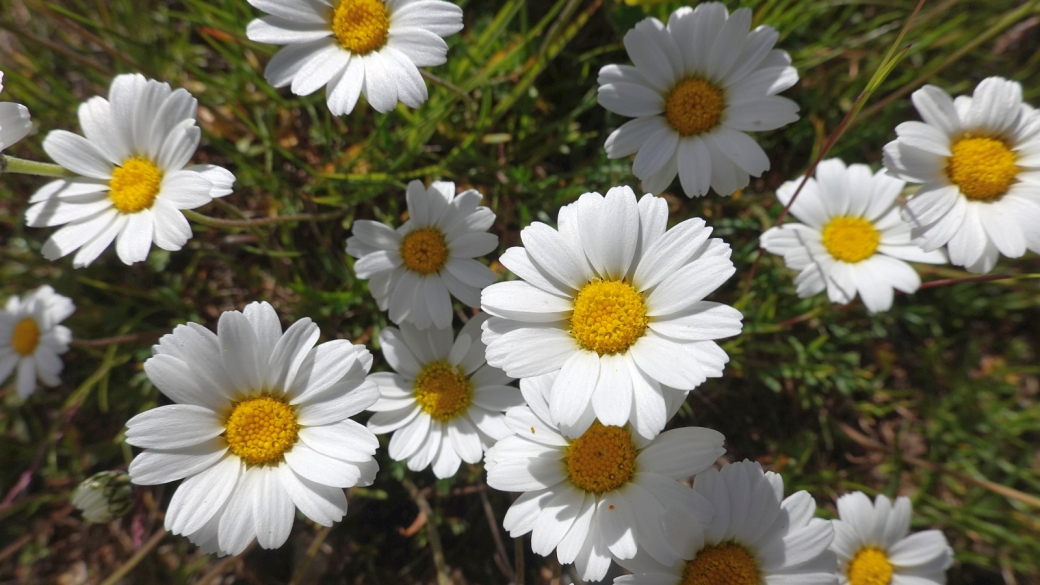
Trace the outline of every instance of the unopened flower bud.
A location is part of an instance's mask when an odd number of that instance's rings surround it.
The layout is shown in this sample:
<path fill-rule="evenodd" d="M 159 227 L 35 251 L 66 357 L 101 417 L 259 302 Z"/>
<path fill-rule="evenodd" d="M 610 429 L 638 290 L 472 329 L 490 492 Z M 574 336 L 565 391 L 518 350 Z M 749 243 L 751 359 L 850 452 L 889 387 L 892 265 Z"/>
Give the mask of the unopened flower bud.
<path fill-rule="evenodd" d="M 92 523 L 106 523 L 125 515 L 133 505 L 132 489 L 129 476 L 121 471 L 105 471 L 96 474 L 83 481 L 72 494 L 71 503 L 82 511 L 85 520 Z"/>

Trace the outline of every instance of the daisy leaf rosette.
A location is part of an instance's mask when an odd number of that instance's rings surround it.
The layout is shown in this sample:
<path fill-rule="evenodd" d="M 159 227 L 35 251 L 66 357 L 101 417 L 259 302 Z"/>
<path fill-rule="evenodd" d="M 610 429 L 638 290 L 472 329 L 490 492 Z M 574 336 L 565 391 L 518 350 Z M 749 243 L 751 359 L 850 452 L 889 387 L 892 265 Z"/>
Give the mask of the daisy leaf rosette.
<path fill-rule="evenodd" d="M 524 246 L 509 248 L 499 261 L 521 279 L 492 285 L 482 292 L 482 309 L 493 316 L 483 327 L 488 363 L 519 379 L 558 372 L 549 400 L 552 423 L 579 433 L 585 429 L 574 427 L 589 408 L 604 425 L 628 425 L 644 438 L 653 438 L 667 424 L 667 402 L 685 399 L 687 393 L 710 377 L 720 377 L 729 356 L 713 340 L 736 335 L 741 331 L 741 313 L 730 306 L 702 300 L 735 273 L 730 247 L 719 239 L 708 239 L 711 231 L 700 218 L 689 219 L 666 231 L 668 209 L 664 199 L 647 194 L 638 202 L 629 187 L 615 187 L 604 196 L 589 192 L 559 211 L 558 230 L 536 221 L 519 234 Z"/>
<path fill-rule="evenodd" d="M 252 21 L 245 30 L 249 39 L 258 42 L 285 46 L 269 62 L 265 70 L 265 78 L 274 87 L 289 86 L 294 95 L 307 96 L 326 86 L 327 104 L 333 115 L 350 114 L 362 93 L 377 112 L 387 113 L 400 102 L 415 109 L 428 99 L 428 90 L 418 68 L 445 64 L 448 47 L 443 38 L 463 29 L 462 8 L 443 0 L 249 0 L 249 4 L 269 15 Z"/>
<path fill-rule="evenodd" d="M 11 102 L 0 102 L 0 152 L 14 144 L 23 138 L 31 131 L 32 127 L 29 110 L 24 105 Z M 0 93 L 3 89 L 3 72 L 0 70 Z M 4 169 L 0 168 L 0 173 Z"/>
<path fill-rule="evenodd" d="M 278 548 L 288 538 L 297 509 L 314 522 L 328 527 L 346 515 L 347 501 L 342 488 L 370 485 L 379 467 L 373 457 L 379 441 L 367 428 L 349 418 L 371 406 L 380 397 L 375 384 L 364 379 L 372 364 L 371 354 L 363 347 L 340 339 L 316 345 L 320 330 L 308 317 L 296 322 L 283 332 L 276 311 L 268 303 L 252 303 L 243 310 L 222 313 L 216 334 L 195 322 L 180 326 L 160 339 L 143 368 L 154 385 L 176 404 L 158 407 L 136 415 L 127 423 L 126 442 L 144 449 L 132 462 L 128 471 L 135 485 L 157 485 L 183 479 L 170 501 L 164 525 L 171 533 L 184 535 L 207 553 L 240 554 L 255 537 L 262 548 Z"/>
<path fill-rule="evenodd" d="M 707 428 L 687 427 L 665 431 L 649 441 L 625 426 L 606 425 L 594 419 L 581 434 L 571 434 L 551 422 L 549 399 L 556 373 L 520 380 L 521 390 L 528 404 L 507 410 L 506 422 L 514 434 L 497 442 L 485 455 L 489 486 L 503 491 L 523 492 L 507 511 L 503 525 L 514 539 L 530 532 L 533 551 L 547 557 L 554 549 L 561 563 L 574 563 L 582 579 L 595 582 L 605 576 L 612 558 L 632 558 L 639 552 L 668 565 L 676 559 L 662 520 L 667 509 L 677 506 L 689 510 L 701 524 L 710 520 L 714 511 L 705 498 L 678 481 L 708 469 L 725 451 L 723 434 Z"/>
<path fill-rule="evenodd" d="M 839 585 L 924 585 L 931 583 L 942 585 L 946 583 L 945 571 L 952 565 L 953 553 L 943 533 L 938 530 L 930 530 L 909 534 L 913 506 L 907 497 L 897 497 L 894 503 L 883 495 L 878 495 L 873 503 L 863 492 L 854 492 L 840 497 L 837 502 L 839 519 L 833 520 L 835 535 L 831 549 L 837 556 Z"/>
<path fill-rule="evenodd" d="M 475 259 L 497 249 L 499 237 L 487 231 L 495 221 L 495 214 L 487 207 L 479 206 L 483 195 L 472 189 L 456 194 L 453 182 L 434 182 L 426 189 L 420 180 L 409 182 L 406 192 L 409 219 L 395 229 L 377 221 L 357 220 L 352 227 L 353 234 L 347 241 L 347 254 L 358 259 L 353 266 L 358 278 L 369 280 L 369 289 L 381 310 L 389 312 L 390 319 L 397 324 L 410 323 L 421 329 L 432 327 L 444 329 L 451 327 L 453 315 L 451 295 L 470 307 L 480 307 L 480 290 L 496 281 L 496 276 L 489 268 Z"/>
<path fill-rule="evenodd" d="M 897 139 L 885 145 L 883 160 L 888 172 L 897 178 L 922 185 L 906 204 L 903 217 L 914 224 L 914 236 L 923 249 L 930 251 L 946 246 L 951 262 L 975 273 L 990 272 L 1001 255 L 1011 258 L 1021 257 L 1028 250 L 1040 252 L 1040 112 L 1023 102 L 1021 84 L 997 77 L 990 77 L 979 83 L 972 95 L 952 98 L 939 87 L 928 85 L 912 93 L 912 101 L 924 122 L 910 121 L 896 126 Z"/>
<path fill-rule="evenodd" d="M 71 330 L 59 324 L 75 312 L 75 305 L 71 299 L 57 293 L 49 286 L 45 285 L 21 298 L 17 295 L 9 298 L 0 316 L 0 383 L 4 382 L 16 369 L 16 390 L 19 398 L 26 399 L 36 390 L 37 377 L 46 386 L 53 387 L 61 384 L 60 375 L 63 369 L 63 362 L 59 356 L 67 351 L 72 337 Z"/>
<path fill-rule="evenodd" d="M 489 317 L 479 313 L 467 322 L 454 340 L 452 330 L 433 328 L 420 330 L 409 324 L 382 329 L 379 338 L 384 357 L 395 371 L 370 374 L 368 379 L 377 384 L 381 397 L 369 410 L 374 412 L 368 423 L 368 428 L 378 434 L 393 432 L 389 445 L 389 455 L 396 461 L 407 460 L 408 469 L 419 471 L 430 466 L 438 479 L 454 476 L 463 461 L 472 464 L 480 463 L 486 449 L 512 432 L 504 423 L 504 410 L 525 403 L 519 389 L 509 385 L 513 380 L 500 370 L 485 364 L 485 347 L 480 338 L 480 326 Z"/>
<path fill-rule="evenodd" d="M 747 133 L 774 130 L 798 120 L 798 104 L 777 94 L 793 86 L 799 78 L 787 52 L 773 48 L 779 36 L 777 30 L 763 25 L 751 30 L 752 10 L 744 8 L 729 14 L 723 3 L 700 3 L 696 8 L 682 7 L 672 13 L 666 25 L 652 16 L 640 22 L 624 36 L 624 44 L 633 65 L 608 65 L 599 70 L 598 104 L 619 115 L 635 118 L 612 132 L 604 145 L 611 160 L 636 154 L 632 169 L 646 190 L 657 195 L 667 188 L 678 175 L 687 197 L 706 195 L 711 187 L 720 195 L 730 195 L 771 167 L 765 152 Z"/>
<path fill-rule="evenodd" d="M 835 554 L 827 550 L 835 534 L 829 521 L 813 517 L 817 505 L 809 493 L 801 490 L 785 498 L 783 480 L 778 474 L 763 471 L 760 464 L 745 460 L 702 472 L 694 478 L 693 490 L 709 502 L 714 514 L 708 523 L 697 520 L 699 510 L 677 506 L 667 509 L 665 524 L 670 544 L 677 551 L 678 560 L 673 563 L 663 563 L 641 552 L 633 559 L 618 559 L 618 563 L 633 574 L 615 578 L 614 585 L 838 585 Z"/>
<path fill-rule="evenodd" d="M 815 178 L 810 177 L 789 212 L 802 223 L 789 223 L 768 229 L 761 237 L 761 245 L 769 252 L 782 256 L 788 268 L 801 271 L 795 280 L 799 297 L 804 298 L 826 291 L 831 302 L 844 304 L 851 302 L 858 294 L 869 311 L 873 313 L 891 309 L 895 289 L 909 294 L 917 291 L 921 283 L 918 273 L 906 261 L 933 264 L 947 263 L 946 253 L 940 249 L 926 252 L 912 241 L 911 224 L 902 219 L 898 198 L 906 183 L 888 175 L 884 170 L 874 173 L 864 164 L 846 165 L 839 159 L 828 159 L 818 165 Z M 800 177 L 781 185 L 776 196 L 786 207 L 804 178 Z"/>
<path fill-rule="evenodd" d="M 189 165 L 202 137 L 195 118 L 198 101 L 183 89 L 172 90 L 168 84 L 146 79 L 137 73 L 115 76 L 107 99 L 95 96 L 79 106 L 78 115 L 84 137 L 61 129 L 49 132 L 42 147 L 56 163 L 81 176 L 53 181 L 36 191 L 24 218 L 30 227 L 64 226 L 47 239 L 41 251 L 48 260 L 55 260 L 76 251 L 73 267 L 88 267 L 115 239 L 117 256 L 127 265 L 146 259 L 153 243 L 164 250 L 179 251 L 193 235 L 189 224 L 180 210 L 197 208 L 230 193 L 235 176 L 222 167 L 207 164 Z"/>

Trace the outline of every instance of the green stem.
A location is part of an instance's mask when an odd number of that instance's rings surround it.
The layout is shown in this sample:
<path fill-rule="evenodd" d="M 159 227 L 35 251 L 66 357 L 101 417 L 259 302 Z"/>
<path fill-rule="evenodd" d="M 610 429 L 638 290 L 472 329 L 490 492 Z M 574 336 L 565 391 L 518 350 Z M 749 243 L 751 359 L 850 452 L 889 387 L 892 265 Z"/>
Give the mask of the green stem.
<path fill-rule="evenodd" d="M 70 177 L 75 175 L 58 164 L 46 163 L 22 159 L 5 155 L 0 155 L 0 174 L 7 173 L 12 173 L 56 177 Z"/>

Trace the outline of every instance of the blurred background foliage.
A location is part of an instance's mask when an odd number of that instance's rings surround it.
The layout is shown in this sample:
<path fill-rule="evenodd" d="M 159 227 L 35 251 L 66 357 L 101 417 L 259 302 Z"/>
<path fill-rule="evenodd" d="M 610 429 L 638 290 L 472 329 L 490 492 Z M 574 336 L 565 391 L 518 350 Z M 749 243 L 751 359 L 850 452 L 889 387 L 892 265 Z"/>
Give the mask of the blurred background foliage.
<path fill-rule="evenodd" d="M 46 161 L 40 141 L 51 128 L 78 131 L 75 108 L 89 96 L 104 95 L 115 73 L 138 72 L 189 90 L 199 99 L 203 144 L 194 161 L 223 164 L 238 176 L 234 194 L 199 211 L 211 220 L 193 222 L 195 237 L 177 254 L 154 250 L 148 262 L 126 268 L 109 251 L 89 269 L 71 270 L 71 261 L 46 262 L 38 252 L 49 230 L 27 229 L 21 217 L 40 179 L 9 175 L 0 179 L 0 300 L 47 283 L 74 299 L 79 310 L 67 323 L 76 336 L 59 389 L 41 389 L 23 404 L 8 382 L 0 393 L 0 583 L 262 583 L 506 583 L 513 580 L 514 544 L 499 527 L 512 495 L 485 489 L 481 467 L 465 465 L 454 479 L 437 482 L 429 471 L 413 474 L 380 451 L 381 471 L 374 487 L 350 490 L 350 514 L 330 531 L 298 519 L 288 545 L 277 551 L 252 549 L 239 560 L 202 555 L 184 539 L 156 534 L 173 486 L 139 489 L 132 514 L 111 525 L 85 525 L 66 500 L 77 482 L 99 470 L 125 467 L 134 455 L 122 439 L 127 418 L 164 400 L 140 369 L 155 338 L 187 320 L 214 327 L 219 314 L 258 299 L 273 303 L 286 323 L 308 315 L 322 327 L 323 339 L 346 338 L 370 344 L 382 369 L 376 338 L 386 323 L 343 250 L 355 218 L 401 222 L 406 181 L 443 179 L 478 189 L 498 216 L 499 253 L 517 242 L 519 230 L 533 220 L 552 222 L 559 205 L 622 183 L 639 189 L 628 160 L 609 161 L 601 145 L 622 120 L 596 105 L 596 73 L 606 63 L 628 63 L 621 39 L 647 12 L 663 19 L 680 1 L 643 8 L 611 0 L 457 0 L 465 12 L 465 30 L 451 38 L 448 64 L 429 70 L 430 100 L 422 108 L 379 115 L 363 104 L 347 117 L 330 116 L 321 93 L 302 99 L 268 86 L 261 70 L 276 48 L 247 41 L 243 29 L 257 13 L 243 0 L 0 0 L 0 67 L 5 73 L 3 99 L 28 105 L 37 129 L 7 154 Z M 724 343 L 731 357 L 725 378 L 710 380 L 693 393 L 672 426 L 704 425 L 726 434 L 729 460 L 752 458 L 783 474 L 789 490 L 807 489 L 819 499 L 821 516 L 832 517 L 835 497 L 848 490 L 910 496 L 915 502 L 914 529 L 941 528 L 957 552 L 950 583 L 1040 584 L 1040 359 L 1040 280 L 1018 279 L 937 286 L 899 297 L 891 311 L 871 318 L 860 305 L 831 306 L 824 297 L 797 300 L 791 274 L 777 257 L 764 256 L 752 283 L 746 283 L 761 234 L 781 212 L 773 190 L 803 172 L 863 88 L 918 2 L 914 0 L 726 0 L 753 9 L 756 23 L 776 27 L 802 78 L 786 95 L 801 103 L 801 121 L 775 132 L 756 135 L 771 157 L 772 169 L 737 195 L 687 200 L 677 182 L 667 194 L 674 222 L 700 215 L 733 247 L 738 275 L 711 298 L 744 310 L 745 333 Z M 910 49 L 830 155 L 876 166 L 896 123 L 916 117 L 907 95 L 925 82 L 957 95 L 991 74 L 1022 81 L 1030 103 L 1040 104 L 1040 0 L 928 0 L 905 37 Z M 527 583 L 572 583 L 571 572 L 528 551 L 524 563 Z M 999 264 L 994 273 L 1040 273 L 1036 255 Z M 917 266 L 926 281 L 968 276 L 950 267 Z M 233 222 L 298 214 L 305 218 L 244 226 Z M 438 550 L 448 567 L 437 575 Z"/>

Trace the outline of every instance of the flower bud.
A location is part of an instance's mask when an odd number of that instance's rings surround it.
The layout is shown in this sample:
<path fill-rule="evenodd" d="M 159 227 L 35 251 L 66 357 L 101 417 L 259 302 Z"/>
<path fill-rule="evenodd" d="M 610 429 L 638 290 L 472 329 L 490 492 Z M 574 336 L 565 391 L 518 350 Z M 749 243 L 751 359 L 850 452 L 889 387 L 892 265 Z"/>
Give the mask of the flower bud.
<path fill-rule="evenodd" d="M 121 471 L 105 471 L 96 474 L 83 481 L 72 494 L 71 503 L 81 511 L 85 520 L 92 523 L 105 523 L 110 522 L 126 514 L 133 505 L 132 489 L 129 476 Z"/>

